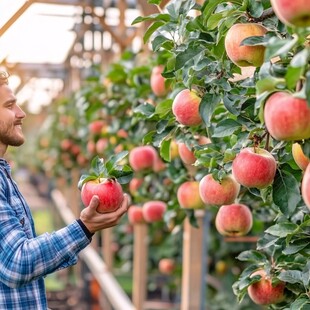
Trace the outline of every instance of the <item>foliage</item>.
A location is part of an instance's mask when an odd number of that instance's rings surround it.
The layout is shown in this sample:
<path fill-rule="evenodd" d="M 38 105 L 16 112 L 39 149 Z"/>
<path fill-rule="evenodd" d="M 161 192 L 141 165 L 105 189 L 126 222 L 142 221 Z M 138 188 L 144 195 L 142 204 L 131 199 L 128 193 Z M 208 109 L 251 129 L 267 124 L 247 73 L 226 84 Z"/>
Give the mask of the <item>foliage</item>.
<path fill-rule="evenodd" d="M 266 99 L 275 91 L 284 90 L 306 99 L 310 105 L 309 29 L 287 27 L 280 22 L 271 10 L 270 1 L 242 0 L 227 1 L 217 0 L 205 1 L 201 6 L 192 0 L 176 0 L 170 2 L 162 12 L 148 16 L 138 17 L 132 24 L 152 22 L 144 35 L 144 43 L 150 43 L 153 53 L 147 61 L 139 62 L 139 55 L 126 52 L 118 62 L 111 65 L 107 72 L 96 71 L 72 97 L 58 103 L 41 137 L 49 138 L 49 155 L 41 155 L 45 166 L 54 168 L 57 175 L 69 175 L 74 166 L 83 171 L 95 156 L 106 158 L 123 151 L 129 151 L 136 146 L 150 144 L 156 148 L 162 160 L 160 170 L 135 172 L 134 177 L 143 179 L 143 183 L 135 193 L 131 193 L 132 203 L 140 205 L 149 200 L 163 200 L 169 205 L 164 221 L 150 226 L 150 256 L 153 260 L 150 267 L 154 269 L 160 257 L 171 256 L 180 259 L 179 246 L 183 222 L 186 217 L 196 226 L 194 211 L 181 209 L 176 198 L 177 187 L 186 180 L 199 180 L 210 172 L 218 181 L 231 172 L 232 161 L 240 150 L 248 146 L 262 147 L 270 151 L 277 161 L 277 172 L 273 184 L 263 189 L 242 187 L 238 201 L 249 206 L 254 214 L 254 225 L 251 234 L 260 236 L 256 246 L 236 242 L 228 245 L 216 232 L 211 222 L 210 272 L 214 271 L 216 261 L 236 255 L 243 270 L 231 275 L 234 282 L 233 290 L 242 306 L 248 302 L 246 294 L 248 286 L 259 279 L 250 277 L 251 273 L 258 268 L 263 268 L 277 280 L 286 281 L 286 298 L 283 303 L 269 307 L 273 309 L 301 309 L 309 306 L 309 257 L 310 253 L 309 230 L 310 216 L 300 193 L 300 186 L 303 174 L 294 161 L 291 150 L 293 141 L 278 141 L 270 136 L 264 123 L 263 112 Z M 247 38 L 242 44 L 251 46 L 262 45 L 266 47 L 264 64 L 247 75 L 227 57 L 224 42 L 227 31 L 238 22 L 263 24 L 268 30 L 265 36 Z M 186 88 L 195 90 L 201 98 L 200 111 L 203 121 L 202 125 L 190 127 L 179 124 L 172 112 L 172 104 L 177 92 Z M 164 65 L 164 75 L 171 91 L 163 98 L 154 95 L 149 85 L 151 68 L 159 64 Z M 184 165 L 179 157 L 172 157 L 171 148 L 174 142 L 182 142 L 193 148 L 197 161 L 191 166 Z M 78 143 L 86 161 L 62 148 L 52 137 L 68 139 Z M 130 242 L 126 233 L 120 231 L 120 240 L 124 238 L 123 248 L 118 253 L 130 261 L 132 253 L 125 242 Z M 105 124 L 100 133 L 92 134 L 88 125 L 95 120 L 103 120 Z M 105 142 L 103 150 L 90 151 L 87 146 L 90 140 L 95 146 L 103 138 Z M 211 144 L 199 145 L 196 140 L 200 135 L 211 138 Z M 306 155 L 310 157 L 310 140 L 300 141 Z M 210 207 L 213 218 L 218 210 Z M 148 1 L 158 5 L 162 1 Z"/>

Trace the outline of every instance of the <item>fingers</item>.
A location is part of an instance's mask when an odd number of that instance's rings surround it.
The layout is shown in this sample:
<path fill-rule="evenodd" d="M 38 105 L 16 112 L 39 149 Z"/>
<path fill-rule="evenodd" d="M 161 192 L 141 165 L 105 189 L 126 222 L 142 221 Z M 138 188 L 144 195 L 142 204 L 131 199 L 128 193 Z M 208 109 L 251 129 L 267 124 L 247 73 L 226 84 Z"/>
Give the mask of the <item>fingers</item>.
<path fill-rule="evenodd" d="M 88 207 L 93 210 L 95 211 L 99 205 L 99 197 L 96 195 L 95 194 L 92 198 Z"/>

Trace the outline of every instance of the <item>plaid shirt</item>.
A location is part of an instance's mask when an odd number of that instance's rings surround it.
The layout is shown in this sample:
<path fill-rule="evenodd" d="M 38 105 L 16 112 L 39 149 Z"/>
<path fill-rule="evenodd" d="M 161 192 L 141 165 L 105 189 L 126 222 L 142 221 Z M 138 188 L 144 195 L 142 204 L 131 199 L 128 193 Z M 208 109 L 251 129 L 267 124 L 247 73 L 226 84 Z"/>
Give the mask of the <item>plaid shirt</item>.
<path fill-rule="evenodd" d="M 28 205 L 19 190 L 16 184 L 11 177 L 10 167 L 4 159 L 0 159 L 0 309 L 6 309 L 23 310 L 27 309 L 40 310 L 47 310 L 47 303 L 43 277 L 55 271 L 75 264 L 78 258 L 77 254 L 90 243 L 90 241 L 77 221 L 76 221 L 64 228 L 50 234 L 46 233 L 36 237 L 33 220 Z"/>

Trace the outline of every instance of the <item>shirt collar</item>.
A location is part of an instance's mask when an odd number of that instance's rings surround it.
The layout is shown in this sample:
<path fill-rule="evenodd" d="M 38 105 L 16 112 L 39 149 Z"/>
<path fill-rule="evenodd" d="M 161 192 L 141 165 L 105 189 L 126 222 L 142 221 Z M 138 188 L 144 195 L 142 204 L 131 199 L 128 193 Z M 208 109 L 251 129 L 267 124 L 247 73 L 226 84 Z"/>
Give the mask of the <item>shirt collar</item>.
<path fill-rule="evenodd" d="M 0 158 L 0 167 L 3 167 L 10 175 L 11 173 L 11 168 L 9 164 L 4 158 Z"/>

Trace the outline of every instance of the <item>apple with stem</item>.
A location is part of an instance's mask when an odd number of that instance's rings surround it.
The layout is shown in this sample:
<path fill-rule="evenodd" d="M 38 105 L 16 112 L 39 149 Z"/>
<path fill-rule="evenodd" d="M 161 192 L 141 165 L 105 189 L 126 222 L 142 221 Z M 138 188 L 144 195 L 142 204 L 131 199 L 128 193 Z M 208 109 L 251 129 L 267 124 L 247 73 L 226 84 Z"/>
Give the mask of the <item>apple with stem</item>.
<path fill-rule="evenodd" d="M 129 182 L 132 177 L 133 173 L 130 167 L 126 165 L 120 165 L 120 162 L 127 156 L 128 152 L 122 152 L 110 157 L 106 162 L 97 156 L 92 160 L 90 172 L 81 176 L 79 181 L 78 186 L 81 191 L 81 199 L 86 208 L 88 206 L 93 196 L 97 195 L 99 199 L 99 205 L 97 208 L 97 212 L 101 213 L 105 213 L 114 211 L 120 207 L 123 200 L 123 190 L 121 185 Z"/>
<path fill-rule="evenodd" d="M 259 305 L 268 305 L 275 304 L 279 303 L 284 300 L 285 296 L 284 290 L 286 285 L 284 281 L 278 281 L 277 283 L 273 283 L 271 275 L 267 275 L 266 270 L 260 269 L 251 274 L 251 278 L 255 276 L 259 276 L 261 277 L 258 281 L 251 284 L 248 288 L 248 294 L 253 302 Z"/>
<path fill-rule="evenodd" d="M 261 189 L 266 187 L 270 185 L 273 181 L 276 173 L 277 164 L 275 159 L 271 153 L 264 149 L 256 147 L 248 147 L 241 150 L 239 154 L 234 158 L 232 165 L 232 173 L 237 182 L 246 187 L 253 188 L 257 188 Z"/>
<path fill-rule="evenodd" d="M 220 206 L 226 204 L 230 204 L 234 202 L 238 195 L 240 190 L 240 184 L 236 182 L 236 181 L 231 175 L 227 175 L 220 180 L 215 180 L 212 175 L 213 174 L 208 174 L 201 179 L 199 183 L 199 193 L 202 200 L 206 205 L 213 205 Z"/>

